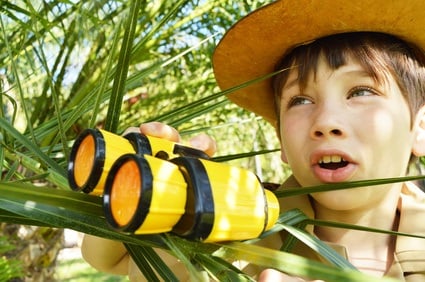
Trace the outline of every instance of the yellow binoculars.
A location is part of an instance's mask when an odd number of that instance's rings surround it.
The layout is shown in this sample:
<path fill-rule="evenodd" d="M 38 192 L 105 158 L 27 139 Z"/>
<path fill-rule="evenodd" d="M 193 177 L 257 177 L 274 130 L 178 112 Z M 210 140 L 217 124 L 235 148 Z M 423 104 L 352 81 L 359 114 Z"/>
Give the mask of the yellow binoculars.
<path fill-rule="evenodd" d="M 96 129 L 86 129 L 77 137 L 71 150 L 70 159 L 68 166 L 68 178 L 71 189 L 99 196 L 103 194 L 106 177 L 112 164 L 121 156 L 128 153 L 132 153 L 142 155 L 151 155 L 163 159 L 170 159 L 179 156 L 189 156 L 199 158 L 209 158 L 204 152 L 163 139 L 132 132 L 122 136 L 114 134 L 104 130 Z"/>
<path fill-rule="evenodd" d="M 207 242 L 253 239 L 274 225 L 279 215 L 279 203 L 274 193 L 264 188 L 256 175 L 247 170 L 211 161 L 203 152 L 161 139 L 144 136 L 140 137 L 138 133 L 123 137 L 101 130 L 90 129 L 83 132 L 75 142 L 71 154 L 69 168 L 69 181 L 72 189 L 103 196 L 103 203 L 106 220 L 115 229 L 126 233 L 143 234 L 161 233 L 170 231 L 185 238 Z"/>

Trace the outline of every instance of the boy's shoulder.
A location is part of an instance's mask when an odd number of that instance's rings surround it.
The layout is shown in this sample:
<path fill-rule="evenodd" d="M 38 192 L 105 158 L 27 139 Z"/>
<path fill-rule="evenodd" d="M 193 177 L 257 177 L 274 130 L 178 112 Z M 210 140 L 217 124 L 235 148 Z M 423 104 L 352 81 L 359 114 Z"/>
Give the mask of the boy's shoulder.
<path fill-rule="evenodd" d="M 423 236 L 421 237 L 423 238 L 398 235 L 396 242 L 396 248 L 395 252 L 396 260 L 405 274 L 406 273 L 418 274 L 424 275 L 425 271 L 425 238 L 425 226 L 424 222 L 425 214 L 425 192 L 423 191 L 413 183 L 406 183 L 403 187 L 401 194 L 398 208 L 400 219 L 399 221 L 398 232 L 413 235 Z M 421 276 L 423 280 L 425 277 Z"/>
<path fill-rule="evenodd" d="M 400 218 L 398 230 L 401 232 L 405 232 L 417 234 L 421 234 L 425 237 L 425 224 L 422 223 L 425 217 L 425 192 L 413 183 L 411 182 L 406 182 L 402 188 L 398 205 L 398 210 Z M 422 239 L 424 246 L 425 251 L 425 240 Z"/>
<path fill-rule="evenodd" d="M 411 182 L 406 182 L 401 191 L 402 196 L 407 196 L 405 197 L 412 198 L 416 203 L 416 201 L 420 203 L 420 202 L 425 203 L 425 194 L 424 190 L 418 187 L 415 183 Z"/>

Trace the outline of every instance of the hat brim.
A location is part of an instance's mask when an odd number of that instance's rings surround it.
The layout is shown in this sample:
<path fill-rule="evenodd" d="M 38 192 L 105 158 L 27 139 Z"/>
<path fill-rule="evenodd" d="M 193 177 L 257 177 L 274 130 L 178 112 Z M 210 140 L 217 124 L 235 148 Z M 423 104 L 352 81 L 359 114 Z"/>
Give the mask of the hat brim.
<path fill-rule="evenodd" d="M 388 0 L 361 0 L 357 1 L 335 0 L 281 0 L 265 6 L 244 17 L 228 30 L 216 48 L 213 57 L 213 68 L 217 82 L 221 89 L 225 90 L 264 76 L 273 72 L 276 64 L 287 51 L 298 45 L 324 36 L 341 33 L 361 31 L 380 32 L 391 34 L 416 45 L 424 50 L 425 44 L 425 1 L 421 0 L 394 1 Z M 266 79 L 233 92 L 228 95 L 229 99 L 238 105 L 263 117 L 274 125 L 277 118 L 274 109 L 273 93 L 270 79 Z"/>

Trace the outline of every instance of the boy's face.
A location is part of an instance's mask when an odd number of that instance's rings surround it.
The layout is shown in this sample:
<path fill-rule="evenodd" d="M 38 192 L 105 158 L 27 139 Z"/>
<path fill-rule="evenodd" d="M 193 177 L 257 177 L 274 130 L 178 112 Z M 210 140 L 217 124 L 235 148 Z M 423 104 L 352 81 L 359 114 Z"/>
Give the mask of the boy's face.
<path fill-rule="evenodd" d="M 415 131 L 416 125 L 412 127 L 412 123 L 408 105 L 392 77 L 385 81 L 385 85 L 377 83 L 355 60 L 348 60 L 347 64 L 335 70 L 330 69 L 322 57 L 319 62 L 316 74 L 311 74 L 305 88 L 301 90 L 298 83 L 296 70 L 290 73 L 282 92 L 280 119 L 282 159 L 291 166 L 294 176 L 303 187 L 327 183 L 396 177 L 405 175 L 408 164 L 416 139 Z M 360 189 L 363 193 L 356 189 L 318 193 L 316 200 L 320 202 L 321 197 L 324 202 L 334 201 L 335 208 L 345 208 L 347 204 L 358 198 L 356 205 L 362 205 L 361 201 L 364 196 L 381 197 L 374 187 Z"/>

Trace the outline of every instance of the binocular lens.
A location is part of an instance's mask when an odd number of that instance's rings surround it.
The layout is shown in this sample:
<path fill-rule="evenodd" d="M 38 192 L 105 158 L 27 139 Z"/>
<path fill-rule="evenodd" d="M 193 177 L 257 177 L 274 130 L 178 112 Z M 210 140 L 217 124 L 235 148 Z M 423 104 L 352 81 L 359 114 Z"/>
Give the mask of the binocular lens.
<path fill-rule="evenodd" d="M 105 181 L 110 168 L 114 162 L 122 155 L 128 153 L 136 153 L 133 143 L 127 139 L 103 130 L 95 129 L 85 129 L 76 140 L 72 148 L 68 170 L 68 176 L 70 187 L 74 190 L 81 191 L 95 195 L 102 195 Z"/>
<path fill-rule="evenodd" d="M 118 226 L 122 227 L 128 225 L 137 211 L 139 199 L 141 198 L 141 190 L 142 181 L 137 164 L 133 161 L 127 161 L 119 168 L 113 181 L 110 197 L 111 201 L 111 213 Z"/>
<path fill-rule="evenodd" d="M 121 157 L 114 163 L 106 180 L 104 194 L 104 209 L 106 218 L 109 224 L 114 228 L 121 231 L 138 234 L 149 234 L 167 232 L 177 223 L 185 211 L 185 207 L 187 195 L 186 183 L 177 166 L 169 162 L 147 155 L 142 156 L 133 154 L 126 154 Z"/>
<path fill-rule="evenodd" d="M 79 164 L 74 169 L 74 177 L 76 185 L 80 187 L 85 185 L 90 177 L 93 168 L 95 152 L 95 148 L 94 139 L 92 135 L 87 135 L 81 142 L 81 143 L 75 157 L 75 163 Z"/>

